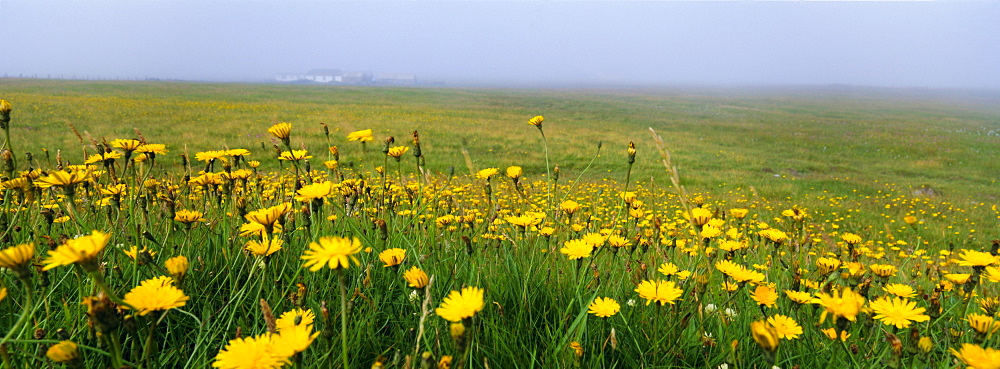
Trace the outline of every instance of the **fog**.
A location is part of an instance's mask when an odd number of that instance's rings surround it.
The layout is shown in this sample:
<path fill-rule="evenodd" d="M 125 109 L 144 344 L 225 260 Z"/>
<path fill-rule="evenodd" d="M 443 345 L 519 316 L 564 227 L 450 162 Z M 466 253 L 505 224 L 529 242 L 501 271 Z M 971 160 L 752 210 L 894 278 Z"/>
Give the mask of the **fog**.
<path fill-rule="evenodd" d="M 422 82 L 435 81 L 447 84 L 543 84 L 556 83 L 605 84 L 840 84 L 897 87 L 953 87 L 1000 88 L 1000 1 L 860 2 L 762 1 L 652 2 L 474 1 L 198 1 L 66 1 L 0 0 L 0 75 L 46 78 L 146 78 L 233 81 L 270 81 L 279 73 L 302 73 L 315 68 L 337 68 L 347 71 L 414 74 Z"/>

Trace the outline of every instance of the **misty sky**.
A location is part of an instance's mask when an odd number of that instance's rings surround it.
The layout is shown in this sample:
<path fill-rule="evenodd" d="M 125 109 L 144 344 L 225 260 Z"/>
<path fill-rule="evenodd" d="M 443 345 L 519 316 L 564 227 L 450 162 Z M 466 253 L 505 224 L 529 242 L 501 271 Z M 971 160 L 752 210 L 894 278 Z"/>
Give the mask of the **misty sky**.
<path fill-rule="evenodd" d="M 1000 87 L 1000 1 L 861 2 L 755 1 L 670 2 L 564 1 L 241 1 L 237 0 L 91 1 L 0 0 L 0 75 L 57 76 L 146 77 L 211 80 L 268 80 L 279 72 L 303 73 L 315 67 L 379 73 L 412 73 L 420 79 L 449 82 L 528 83 L 554 82 L 690 84 L 844 84 L 902 87 Z"/>

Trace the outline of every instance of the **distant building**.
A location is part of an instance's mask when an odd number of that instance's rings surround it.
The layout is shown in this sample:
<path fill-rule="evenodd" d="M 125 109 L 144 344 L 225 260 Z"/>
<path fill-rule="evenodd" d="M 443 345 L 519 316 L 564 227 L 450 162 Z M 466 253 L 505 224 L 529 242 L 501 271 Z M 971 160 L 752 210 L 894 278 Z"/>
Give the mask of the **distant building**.
<path fill-rule="evenodd" d="M 340 69 L 313 69 L 304 74 L 288 73 L 280 73 L 275 75 L 276 81 L 290 83 L 313 83 L 336 84 L 369 84 L 373 82 L 372 74 L 367 72 L 345 72 Z"/>

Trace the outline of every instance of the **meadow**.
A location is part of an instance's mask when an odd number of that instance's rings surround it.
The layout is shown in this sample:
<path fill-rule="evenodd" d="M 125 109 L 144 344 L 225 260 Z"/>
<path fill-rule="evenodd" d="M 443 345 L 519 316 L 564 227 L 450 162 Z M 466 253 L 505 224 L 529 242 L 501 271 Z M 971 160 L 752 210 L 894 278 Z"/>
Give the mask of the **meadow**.
<path fill-rule="evenodd" d="M 0 262 L 0 358 L 7 369 L 54 364 L 74 368 L 281 368 L 629 368 L 1000 367 L 998 269 L 1000 98 L 995 92 L 824 88 L 551 89 L 385 88 L 160 82 L 106 82 L 3 79 L 0 88 L 0 121 L 4 128 Z"/>

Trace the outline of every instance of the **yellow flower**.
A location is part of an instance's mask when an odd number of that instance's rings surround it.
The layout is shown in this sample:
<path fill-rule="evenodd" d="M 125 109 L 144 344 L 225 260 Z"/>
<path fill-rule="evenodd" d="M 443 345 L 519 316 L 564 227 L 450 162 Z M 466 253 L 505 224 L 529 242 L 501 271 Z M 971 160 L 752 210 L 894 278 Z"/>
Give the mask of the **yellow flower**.
<path fill-rule="evenodd" d="M 778 296 L 775 289 L 764 285 L 758 285 L 755 290 L 751 294 L 751 298 L 755 301 L 760 305 L 773 308 L 776 304 Z"/>
<path fill-rule="evenodd" d="M 845 233 L 841 235 L 841 239 L 845 242 L 851 245 L 855 245 L 860 243 L 862 240 L 861 236 L 851 233 Z"/>
<path fill-rule="evenodd" d="M 539 115 L 529 119 L 528 124 L 535 126 L 541 129 L 542 125 L 544 121 L 544 117 L 540 115 Z"/>
<path fill-rule="evenodd" d="M 873 264 L 869 266 L 873 273 L 881 277 L 886 277 L 895 276 L 898 271 L 896 267 L 892 265 L 880 264 Z"/>
<path fill-rule="evenodd" d="M 1 302 L 7 297 L 8 293 L 8 291 L 6 287 L 0 287 L 0 302 Z"/>
<path fill-rule="evenodd" d="M 676 264 L 669 262 L 663 262 L 659 267 L 657 271 L 666 276 L 674 275 L 678 273 L 680 269 Z"/>
<path fill-rule="evenodd" d="M 426 287 L 429 282 L 429 277 L 424 271 L 414 265 L 413 267 L 406 271 L 404 273 L 403 277 L 410 287 L 420 289 Z"/>
<path fill-rule="evenodd" d="M 749 213 L 748 209 L 740 208 L 733 208 L 735 209 L 730 209 L 730 215 L 735 218 L 737 219 L 741 219 L 745 218 L 748 214 Z"/>
<path fill-rule="evenodd" d="M 573 351 L 575 356 L 577 357 L 581 357 L 584 353 L 583 347 L 580 343 L 576 341 L 571 341 L 573 342 L 570 342 L 569 346 Z"/>
<path fill-rule="evenodd" d="M 798 338 L 799 335 L 803 333 L 803 329 L 797 323 L 794 319 L 780 314 L 775 314 L 767 319 L 768 323 L 773 326 L 781 339 L 793 339 Z"/>
<path fill-rule="evenodd" d="M 356 237 L 351 239 L 333 236 L 334 237 L 321 237 L 318 243 L 312 242 L 301 258 L 307 262 L 303 265 L 313 271 L 318 271 L 326 264 L 332 269 L 348 268 L 352 260 L 357 266 L 360 262 L 353 255 L 357 253 L 361 250 L 361 243 Z"/>
<path fill-rule="evenodd" d="M 894 284 L 888 284 L 882 289 L 890 294 L 905 298 L 912 298 L 916 296 L 916 292 L 911 286 L 902 284 L 892 283 Z"/>
<path fill-rule="evenodd" d="M 207 221 L 203 217 L 204 214 L 198 211 L 188 210 L 181 209 L 183 210 L 178 210 L 175 214 L 174 220 L 182 223 L 189 224 Z"/>
<path fill-rule="evenodd" d="M 606 238 L 603 234 L 599 233 L 593 233 L 593 232 L 584 235 L 581 239 L 593 247 L 598 247 L 602 246 L 606 242 Z"/>
<path fill-rule="evenodd" d="M 291 128 L 292 128 L 291 124 L 286 122 L 277 123 L 266 130 L 271 134 L 277 138 L 281 140 L 288 140 L 290 136 Z"/>
<path fill-rule="evenodd" d="M 185 256 L 181 255 L 169 259 L 164 262 L 165 267 L 172 277 L 180 281 L 186 273 L 188 269 L 189 265 L 188 260 Z"/>
<path fill-rule="evenodd" d="M 142 144 L 139 140 L 131 139 L 116 139 L 110 142 L 110 146 L 120 149 L 126 152 L 132 152 L 142 146 Z"/>
<path fill-rule="evenodd" d="M 857 315 L 860 311 L 865 301 L 864 297 L 854 292 L 849 288 L 845 288 L 841 291 L 834 289 L 831 294 L 821 293 L 817 294 L 818 303 L 826 309 L 821 316 L 821 323 L 829 312 L 833 315 L 835 320 L 841 316 L 851 321 L 856 321 Z"/>
<path fill-rule="evenodd" d="M 785 242 L 788 238 L 787 234 L 777 229 L 772 228 L 768 228 L 758 232 L 758 235 L 767 239 L 775 243 L 781 244 L 781 243 Z"/>
<path fill-rule="evenodd" d="M 606 318 L 614 315 L 620 311 L 620 306 L 614 299 L 610 298 L 598 297 L 588 306 L 588 313 L 594 314 L 596 316 Z"/>
<path fill-rule="evenodd" d="M 978 345 L 968 343 L 964 343 L 960 350 L 950 349 L 950 352 L 958 358 L 970 368 L 975 369 L 995 369 L 1000 368 L 1000 351 L 992 348 L 984 348 Z"/>
<path fill-rule="evenodd" d="M 398 159 L 399 158 L 409 150 L 409 147 L 403 146 L 397 146 L 395 147 L 391 147 L 388 152 L 387 155 Z"/>
<path fill-rule="evenodd" d="M 2 114 L 5 116 L 9 115 L 9 114 L 12 110 L 12 106 L 7 100 L 1 99 L 0 100 L 0 114 Z"/>
<path fill-rule="evenodd" d="M 837 340 L 837 332 L 835 328 L 828 328 L 820 330 L 831 340 Z M 851 335 L 845 330 L 840 332 L 840 337 L 841 341 L 846 341 Z"/>
<path fill-rule="evenodd" d="M 816 264 L 821 275 L 826 275 L 839 268 L 841 264 L 841 260 L 834 258 L 823 257 L 816 260 Z"/>
<path fill-rule="evenodd" d="M 999 263 L 1000 259 L 990 253 L 971 250 L 964 250 L 960 256 L 962 259 L 957 262 L 958 265 L 962 266 L 983 267 Z"/>
<path fill-rule="evenodd" d="M 379 259 L 384 263 L 385 263 L 384 267 L 389 267 L 396 266 L 402 263 L 406 256 L 406 250 L 401 248 L 392 248 L 382 251 L 379 255 Z"/>
<path fill-rule="evenodd" d="M 476 287 L 464 287 L 461 292 L 457 291 L 451 291 L 449 295 L 443 301 L 441 306 L 435 310 L 435 313 L 444 319 L 453 322 L 459 322 L 466 318 L 470 318 L 483 309 L 485 305 L 484 300 L 484 289 Z"/>
<path fill-rule="evenodd" d="M 870 302 L 870 307 L 876 314 L 874 318 L 881 321 L 885 324 L 895 326 L 900 329 L 909 327 L 912 321 L 921 322 L 930 320 L 929 316 L 922 314 L 926 309 L 916 307 L 916 302 L 911 301 L 898 297 L 892 298 L 885 297 Z"/>
<path fill-rule="evenodd" d="M 484 179 L 488 180 L 489 178 L 498 173 L 499 169 L 497 168 L 487 168 L 481 170 L 477 172 L 476 177 L 480 179 Z"/>
<path fill-rule="evenodd" d="M 67 240 L 66 243 L 51 251 L 48 251 L 48 256 L 43 262 L 44 266 L 42 271 L 52 269 L 59 266 L 70 265 L 75 263 L 79 263 L 83 266 L 85 270 L 91 271 L 96 270 L 96 266 L 95 260 L 98 255 L 104 248 L 110 238 L 110 235 L 96 230 L 89 235 Z"/>
<path fill-rule="evenodd" d="M 647 300 L 647 305 L 655 301 L 663 305 L 668 304 L 675 304 L 675 301 L 683 294 L 683 290 L 677 287 L 673 281 L 647 281 L 640 282 L 635 290 L 643 298 Z"/>
<path fill-rule="evenodd" d="M 278 159 L 285 161 L 296 161 L 304 159 L 309 159 L 313 157 L 308 154 L 307 150 L 293 150 L 291 151 L 284 151 L 279 155 Z"/>
<path fill-rule="evenodd" d="M 141 250 L 136 246 L 131 246 L 129 249 L 124 251 L 127 256 L 134 260 L 140 255 L 146 252 L 150 257 L 154 256 L 158 253 L 149 249 L 145 245 Z"/>
<path fill-rule="evenodd" d="M 560 249 L 560 252 L 566 255 L 571 260 L 575 260 L 583 258 L 590 257 L 594 247 L 583 239 L 575 239 L 564 242 L 564 247 Z"/>
<path fill-rule="evenodd" d="M 228 156 L 225 150 L 209 150 L 211 151 L 199 152 L 195 154 L 195 158 L 197 161 L 210 162 L 218 159 L 222 159 L 223 161 L 228 160 L 224 157 Z"/>
<path fill-rule="evenodd" d="M 248 213 L 244 216 L 246 220 L 265 226 L 274 226 L 276 222 L 283 218 L 285 214 L 291 210 L 291 203 L 283 203 L 278 205 L 267 208 L 254 211 Z"/>
<path fill-rule="evenodd" d="M 29 263 L 34 256 L 35 252 L 35 245 L 32 243 L 26 243 L 4 249 L 0 253 L 0 268 L 4 268 L 14 270 L 22 269 Z"/>
<path fill-rule="evenodd" d="M 1000 330 L 1000 322 L 997 322 L 992 316 L 975 313 L 967 315 L 966 319 L 973 330 L 980 334 L 994 333 L 998 330 Z"/>
<path fill-rule="evenodd" d="M 909 225 L 911 225 L 915 224 L 918 220 L 916 217 L 912 216 L 904 216 L 903 221 Z"/>
<path fill-rule="evenodd" d="M 755 284 L 762 282 L 765 278 L 765 275 L 759 272 L 749 269 L 742 265 L 736 264 L 728 260 L 722 260 L 715 263 L 716 268 L 737 282 L 744 283 L 748 282 Z"/>
<path fill-rule="evenodd" d="M 218 353 L 211 366 L 222 369 L 277 369 L 290 364 L 287 356 L 278 353 L 272 341 L 273 334 L 265 334 L 256 337 L 238 338 L 229 341 L 224 349 Z"/>
<path fill-rule="evenodd" d="M 771 352 L 775 351 L 779 344 L 780 337 L 777 330 L 774 326 L 763 320 L 752 322 L 750 326 L 753 339 L 757 342 L 760 347 L 766 351 Z"/>
<path fill-rule="evenodd" d="M 315 319 L 315 314 L 310 310 L 294 309 L 283 314 L 275 322 L 277 334 L 271 336 L 273 345 L 274 352 L 280 355 L 288 357 L 304 351 L 315 339 L 319 336 L 320 332 L 313 332 L 313 323 Z"/>
<path fill-rule="evenodd" d="M 713 214 L 710 210 L 702 208 L 692 208 L 689 213 L 684 213 L 685 217 L 689 219 L 691 223 L 697 226 L 702 226 L 708 223 L 712 218 Z"/>
<path fill-rule="evenodd" d="M 918 343 L 918 347 L 924 352 L 929 352 L 933 349 L 934 345 L 933 340 L 928 336 L 924 336 L 919 339 Z"/>
<path fill-rule="evenodd" d="M 55 171 L 51 172 L 46 176 L 38 179 L 33 183 L 40 188 L 48 188 L 54 186 L 59 187 L 63 187 L 69 190 L 75 185 L 88 180 L 92 172 L 88 170 L 77 170 L 72 172 L 60 171 Z"/>
<path fill-rule="evenodd" d="M 173 285 L 173 279 L 169 277 L 161 276 L 141 282 L 140 286 L 134 288 L 124 296 L 124 301 L 136 309 L 139 315 L 146 315 L 154 311 L 162 311 L 184 306 L 189 298 L 179 289 Z"/>
<path fill-rule="evenodd" d="M 516 179 L 520 178 L 522 174 L 523 170 L 520 166 L 510 166 L 505 170 L 506 174 L 509 178 Z"/>
<path fill-rule="evenodd" d="M 953 283 L 961 285 L 966 283 L 971 279 L 971 274 L 956 274 L 950 273 L 943 276 Z"/>
<path fill-rule="evenodd" d="M 104 162 L 110 160 L 114 160 L 119 159 L 123 156 L 119 153 L 114 151 L 109 151 L 111 152 L 107 152 L 91 155 L 85 160 L 85 164 L 91 164 Z"/>
<path fill-rule="evenodd" d="M 249 251 L 254 255 L 261 256 L 268 256 L 282 249 L 283 241 L 280 237 L 271 237 L 270 239 L 266 239 L 260 242 L 253 240 L 248 241 L 245 245 L 245 249 Z"/>
<path fill-rule="evenodd" d="M 69 340 L 64 340 L 50 347 L 46 352 L 46 356 L 53 361 L 59 363 L 69 363 L 77 360 L 79 356 L 77 344 Z"/>
<path fill-rule="evenodd" d="M 565 214 L 572 215 L 580 208 L 580 204 L 572 200 L 567 200 L 560 203 L 560 208 Z"/>
<path fill-rule="evenodd" d="M 321 182 L 319 183 L 315 183 L 304 186 L 297 191 L 297 196 L 295 196 L 295 201 L 306 202 L 327 197 L 333 191 L 333 182 Z"/>
<path fill-rule="evenodd" d="M 166 149 L 164 144 L 147 144 L 142 145 L 135 150 L 135 152 L 140 153 L 150 153 L 160 155 L 170 152 Z"/>
<path fill-rule="evenodd" d="M 365 130 L 362 130 L 349 133 L 347 137 L 348 141 L 353 141 L 366 142 L 373 141 L 373 132 L 370 128 Z"/>

